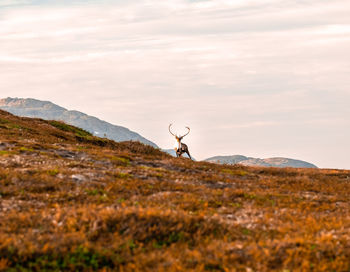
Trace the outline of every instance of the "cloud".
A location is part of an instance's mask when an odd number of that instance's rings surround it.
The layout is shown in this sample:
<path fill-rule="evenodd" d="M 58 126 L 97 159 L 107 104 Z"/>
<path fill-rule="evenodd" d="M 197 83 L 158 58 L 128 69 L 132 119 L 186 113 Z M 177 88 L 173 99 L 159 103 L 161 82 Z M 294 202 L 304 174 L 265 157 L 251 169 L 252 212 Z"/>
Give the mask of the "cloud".
<path fill-rule="evenodd" d="M 0 3 L 0 7 L 10 7 L 22 5 L 29 4 L 32 2 L 29 0 L 2 0 Z"/>

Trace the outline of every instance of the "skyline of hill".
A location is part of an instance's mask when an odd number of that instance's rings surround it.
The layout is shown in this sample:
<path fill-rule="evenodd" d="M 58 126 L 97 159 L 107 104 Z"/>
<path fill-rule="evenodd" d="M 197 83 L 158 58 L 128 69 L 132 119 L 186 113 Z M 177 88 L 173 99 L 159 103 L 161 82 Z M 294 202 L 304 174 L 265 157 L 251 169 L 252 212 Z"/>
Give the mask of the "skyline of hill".
<path fill-rule="evenodd" d="M 9 98 L 0 99 L 0 109 L 7 111 L 19 116 L 41 118 L 47 120 L 54 120 L 63 121 L 69 124 L 79 127 L 88 131 L 96 136 L 109 138 L 118 142 L 132 140 L 141 142 L 156 147 L 158 146 L 139 134 L 124 127 L 112 124 L 81 112 L 73 110 L 68 110 L 49 101 L 43 101 L 31 98 Z"/>

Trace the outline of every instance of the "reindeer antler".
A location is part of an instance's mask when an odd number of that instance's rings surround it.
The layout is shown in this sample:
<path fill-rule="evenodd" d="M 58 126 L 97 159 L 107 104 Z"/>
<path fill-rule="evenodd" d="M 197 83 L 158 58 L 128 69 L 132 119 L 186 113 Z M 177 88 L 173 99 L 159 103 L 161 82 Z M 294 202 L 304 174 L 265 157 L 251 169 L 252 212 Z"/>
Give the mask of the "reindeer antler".
<path fill-rule="evenodd" d="M 190 133 L 190 128 L 189 127 L 185 127 L 188 129 L 188 132 L 182 136 L 180 137 L 183 138 L 184 137 Z"/>
<path fill-rule="evenodd" d="M 172 134 L 171 128 L 172 124 L 170 124 L 168 129 L 169 129 L 170 134 L 171 134 L 176 137 L 176 136 L 173 132 Z"/>

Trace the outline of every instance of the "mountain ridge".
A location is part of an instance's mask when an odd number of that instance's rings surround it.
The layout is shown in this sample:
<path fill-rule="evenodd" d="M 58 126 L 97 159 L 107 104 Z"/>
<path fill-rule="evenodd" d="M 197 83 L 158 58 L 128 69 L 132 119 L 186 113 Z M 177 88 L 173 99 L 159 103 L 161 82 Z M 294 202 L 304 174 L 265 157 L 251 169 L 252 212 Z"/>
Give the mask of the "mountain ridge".
<path fill-rule="evenodd" d="M 127 128 L 109 123 L 96 117 L 88 115 L 79 111 L 73 110 L 69 110 L 49 101 L 44 101 L 31 98 L 9 98 L 0 99 L 0 109 L 4 110 L 16 115 L 26 117 L 32 117 L 41 118 L 47 120 L 52 120 L 63 121 L 67 123 L 81 128 L 88 131 L 96 136 L 105 137 L 118 142 L 132 140 L 141 142 L 155 147 L 159 147 L 156 144 L 137 133 Z"/>
<path fill-rule="evenodd" d="M 288 158 L 280 157 L 275 157 L 262 159 L 258 158 L 248 157 L 241 155 L 231 155 L 227 156 L 216 156 L 205 159 L 204 161 L 215 163 L 232 165 L 235 164 L 239 164 L 247 166 L 253 166 L 274 167 L 278 167 L 283 168 L 281 167 L 304 168 L 318 168 L 317 166 L 311 163 L 305 161 Z"/>

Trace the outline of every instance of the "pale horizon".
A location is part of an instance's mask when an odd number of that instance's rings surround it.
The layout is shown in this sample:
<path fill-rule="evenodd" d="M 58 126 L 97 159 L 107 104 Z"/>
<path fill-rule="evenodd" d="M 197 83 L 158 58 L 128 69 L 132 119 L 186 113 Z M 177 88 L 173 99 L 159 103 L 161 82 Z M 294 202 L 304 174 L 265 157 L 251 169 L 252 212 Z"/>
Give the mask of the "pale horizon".
<path fill-rule="evenodd" d="M 111 123 L 129 128 L 163 148 L 172 148 L 173 140 L 167 129 L 170 122 L 180 134 L 186 125 L 191 127 L 191 133 L 183 139 L 193 156 L 199 160 L 218 155 L 241 155 L 260 158 L 285 157 L 310 162 L 321 168 L 350 169 L 350 106 L 350 65 L 349 58 L 350 38 L 350 1 L 230 1 L 226 0 L 210 1 L 177 0 L 171 1 L 140 0 L 134 1 L 80 1 L 6 0 L 0 2 L 0 98 L 13 97 L 47 100 L 70 110 L 77 110 Z"/>

